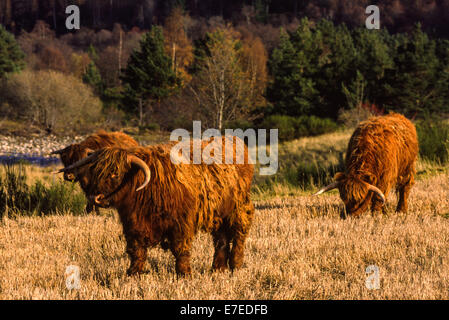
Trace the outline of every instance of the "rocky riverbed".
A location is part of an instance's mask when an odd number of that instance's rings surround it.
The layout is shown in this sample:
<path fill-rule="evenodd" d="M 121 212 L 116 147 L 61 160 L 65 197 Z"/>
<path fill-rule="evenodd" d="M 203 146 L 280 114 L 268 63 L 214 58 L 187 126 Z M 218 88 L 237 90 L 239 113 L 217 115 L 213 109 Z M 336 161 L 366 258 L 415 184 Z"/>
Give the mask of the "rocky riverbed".
<path fill-rule="evenodd" d="M 15 135 L 0 135 L 0 163 L 8 163 L 23 159 L 29 162 L 39 165 L 47 165 L 54 164 L 59 162 L 59 157 L 55 155 L 50 155 L 51 152 L 65 147 L 71 144 L 79 142 L 85 139 L 88 135 L 65 136 L 47 135 L 31 134 L 27 136 Z M 154 133 L 138 136 L 132 135 L 142 146 L 166 142 L 170 139 L 167 133 Z M 123 131 L 128 134 L 132 132 Z"/>
<path fill-rule="evenodd" d="M 18 160 L 25 160 L 34 164 L 43 165 L 55 164 L 59 161 L 59 157 L 50 154 L 53 150 L 61 149 L 66 146 L 83 140 L 84 136 L 66 137 L 59 137 L 51 135 L 31 137 L 11 136 L 4 136 L 0 135 L 0 162 L 14 162 Z"/>

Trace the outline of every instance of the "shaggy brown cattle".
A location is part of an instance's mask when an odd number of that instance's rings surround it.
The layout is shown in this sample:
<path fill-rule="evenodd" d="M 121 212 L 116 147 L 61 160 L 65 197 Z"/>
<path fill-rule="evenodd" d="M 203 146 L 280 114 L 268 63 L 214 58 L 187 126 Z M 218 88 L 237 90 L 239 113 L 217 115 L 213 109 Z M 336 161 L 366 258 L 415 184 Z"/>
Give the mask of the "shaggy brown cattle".
<path fill-rule="evenodd" d="M 347 213 L 356 216 L 360 215 L 371 205 L 372 212 L 378 210 L 385 204 L 385 197 L 394 186 L 400 195 L 396 211 L 407 211 L 407 199 L 414 181 L 415 169 L 415 164 L 418 154 L 418 144 L 415 126 L 402 115 L 394 113 L 385 116 L 373 117 L 359 124 L 349 142 L 346 157 L 346 168 L 344 173 L 338 172 L 335 177 L 335 182 L 319 191 L 315 195 L 337 188 L 345 205 Z"/>
<path fill-rule="evenodd" d="M 72 144 L 62 149 L 54 151 L 50 154 L 59 154 L 62 163 L 66 167 L 88 156 L 89 153 L 102 148 L 110 146 L 114 146 L 126 148 L 129 147 L 138 146 L 138 143 L 133 138 L 122 132 L 107 132 L 103 130 L 99 130 L 99 131 L 91 135 L 81 142 L 79 143 Z M 63 178 L 67 181 L 75 181 L 75 176 L 71 173 L 65 173 Z M 86 207 L 87 213 L 91 212 L 94 206 L 90 201 Z M 97 207 L 96 210 L 98 212 Z"/>
<path fill-rule="evenodd" d="M 212 268 L 221 270 L 229 268 L 234 269 L 240 267 L 243 261 L 244 243 L 253 220 L 254 208 L 250 198 L 250 189 L 254 168 L 252 164 L 204 164 L 174 164 L 169 155 L 174 143 L 162 145 L 124 149 L 112 147 L 102 149 L 73 165 L 60 170 L 60 172 L 74 172 L 97 205 L 104 207 L 115 207 L 118 211 L 127 243 L 127 251 L 131 261 L 128 274 L 142 273 L 147 254 L 147 248 L 166 242 L 176 259 L 176 273 L 187 274 L 191 272 L 190 261 L 190 253 L 193 237 L 200 230 L 212 233 L 215 250 Z M 203 143 L 201 147 L 203 151 L 209 143 Z M 225 153 L 231 150 L 226 150 L 222 153 L 224 162 Z M 244 151 L 247 157 L 246 145 Z M 223 146 L 226 138 L 222 139 Z"/>

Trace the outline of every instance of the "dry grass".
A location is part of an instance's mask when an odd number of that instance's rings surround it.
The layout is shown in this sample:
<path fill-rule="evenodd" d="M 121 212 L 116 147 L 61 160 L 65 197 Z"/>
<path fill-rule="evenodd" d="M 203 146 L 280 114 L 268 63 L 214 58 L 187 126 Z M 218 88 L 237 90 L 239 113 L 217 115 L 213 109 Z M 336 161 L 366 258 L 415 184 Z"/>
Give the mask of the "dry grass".
<path fill-rule="evenodd" d="M 128 259 L 124 252 L 125 244 L 116 212 L 109 211 L 100 216 L 88 216 L 74 217 L 69 215 L 8 219 L 4 220 L 0 226 L 0 299 L 449 299 L 449 293 L 449 199 L 449 174 L 442 173 L 419 181 L 412 191 L 409 214 L 397 214 L 393 212 L 395 196 L 390 195 L 387 216 L 366 214 L 359 219 L 340 219 L 339 212 L 342 206 L 337 193 L 314 197 L 308 195 L 257 202 L 256 219 L 246 245 L 246 257 L 244 267 L 237 272 L 211 273 L 210 269 L 212 258 L 212 242 L 207 234 L 199 234 L 194 244 L 192 261 L 193 275 L 189 278 L 177 279 L 174 272 L 174 260 L 171 254 L 158 248 L 150 249 L 146 274 L 130 278 L 125 275 Z M 81 289 L 69 291 L 65 285 L 67 265 L 78 265 L 81 271 Z M 380 268 L 381 289 L 367 290 L 365 268 L 373 264 Z"/>

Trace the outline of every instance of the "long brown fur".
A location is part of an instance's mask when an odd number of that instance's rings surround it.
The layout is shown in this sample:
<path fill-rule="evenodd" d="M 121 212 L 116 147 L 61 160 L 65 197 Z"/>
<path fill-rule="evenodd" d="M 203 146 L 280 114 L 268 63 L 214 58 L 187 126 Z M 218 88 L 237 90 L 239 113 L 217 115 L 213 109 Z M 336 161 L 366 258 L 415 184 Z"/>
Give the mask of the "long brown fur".
<path fill-rule="evenodd" d="M 77 175 L 82 176 L 81 182 L 91 196 L 105 196 L 98 204 L 105 207 L 112 206 L 118 210 L 127 243 L 127 252 L 132 260 L 127 274 L 142 273 L 147 254 L 147 248 L 160 244 L 165 243 L 176 258 L 176 270 L 178 274 L 187 274 L 191 272 L 190 263 L 190 249 L 195 234 L 200 230 L 211 233 L 213 237 L 215 250 L 212 268 L 221 270 L 229 268 L 234 269 L 240 267 L 243 261 L 244 242 L 249 231 L 254 216 L 254 208 L 250 198 L 250 190 L 254 169 L 253 164 L 173 164 L 170 157 L 170 151 L 174 143 L 145 147 L 137 147 L 125 149 L 114 147 L 98 150 L 96 160 L 78 171 Z M 151 172 L 151 181 L 143 190 L 135 191 L 144 181 L 144 174 L 139 168 L 132 165 L 127 161 L 128 155 L 134 155 L 146 162 Z M 202 142 L 203 149 L 208 143 Z M 244 151 L 247 158 L 246 145 Z"/>
<path fill-rule="evenodd" d="M 61 161 L 65 167 L 66 167 L 88 156 L 88 150 L 96 150 L 110 146 L 114 146 L 126 148 L 129 147 L 138 146 L 138 143 L 133 138 L 126 134 L 121 132 L 107 132 L 103 130 L 100 130 L 91 135 L 81 142 L 69 145 L 59 153 Z M 75 176 L 65 173 L 63 178 L 67 181 L 73 181 Z M 89 202 L 86 207 L 86 212 L 91 212 L 94 208 L 93 204 Z M 98 208 L 94 209 L 98 212 Z"/>
<path fill-rule="evenodd" d="M 121 132 L 107 132 L 103 130 L 100 130 L 95 133 L 87 137 L 86 139 L 79 143 L 72 144 L 66 147 L 60 154 L 61 161 L 65 167 L 66 167 L 78 161 L 87 156 L 86 150 L 97 150 L 106 147 L 111 146 L 115 146 L 125 148 L 129 147 L 138 146 L 138 144 L 133 138 L 126 134 Z"/>
<path fill-rule="evenodd" d="M 368 183 L 373 185 L 380 189 L 386 197 L 393 188 L 397 189 L 399 196 L 397 211 L 407 211 L 407 198 L 414 183 L 415 165 L 418 154 L 418 143 L 416 130 L 414 125 L 402 115 L 394 113 L 383 116 L 373 117 L 359 124 L 349 142 L 346 157 L 346 168 L 344 173 L 337 173 L 335 179 L 341 182 L 339 188 L 341 198 L 345 204 L 347 213 L 357 216 L 365 211 L 371 205 L 372 211 L 377 211 L 382 207 L 382 203 L 376 194 L 368 191 Z"/>

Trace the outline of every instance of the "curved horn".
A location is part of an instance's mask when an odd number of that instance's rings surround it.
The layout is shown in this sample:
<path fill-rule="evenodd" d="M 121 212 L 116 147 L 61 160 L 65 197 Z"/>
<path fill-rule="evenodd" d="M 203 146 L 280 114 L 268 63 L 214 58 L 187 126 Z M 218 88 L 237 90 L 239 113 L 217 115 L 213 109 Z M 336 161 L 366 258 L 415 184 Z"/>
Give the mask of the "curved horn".
<path fill-rule="evenodd" d="M 383 203 L 387 202 L 386 201 L 386 199 L 382 191 L 376 187 L 370 184 L 369 185 L 369 190 L 374 192 L 381 198 Z"/>
<path fill-rule="evenodd" d="M 338 187 L 340 183 L 341 182 L 335 181 L 337 182 L 334 182 L 323 188 L 317 192 L 313 194 L 314 196 L 319 195 L 325 192 L 329 191 Z"/>
<path fill-rule="evenodd" d="M 93 161 L 97 156 L 97 154 L 95 153 L 91 155 L 76 162 L 69 166 L 59 170 L 60 171 L 53 172 L 56 173 L 66 172 L 74 169 L 85 165 Z"/>
<path fill-rule="evenodd" d="M 128 157 L 128 161 L 133 164 L 137 165 L 143 171 L 145 175 L 145 180 L 143 184 L 139 187 L 135 190 L 137 191 L 141 191 L 140 190 L 146 187 L 149 182 L 151 178 L 151 172 L 147 164 L 141 159 L 136 156 L 132 155 L 129 155 Z"/>
<path fill-rule="evenodd" d="M 94 203 L 97 204 L 101 204 L 101 200 L 104 199 L 104 195 L 102 194 L 98 194 L 98 195 L 94 197 Z"/>
<path fill-rule="evenodd" d="M 51 152 L 50 154 L 61 154 L 62 153 L 67 149 L 65 148 L 61 149 L 59 149 Z"/>

